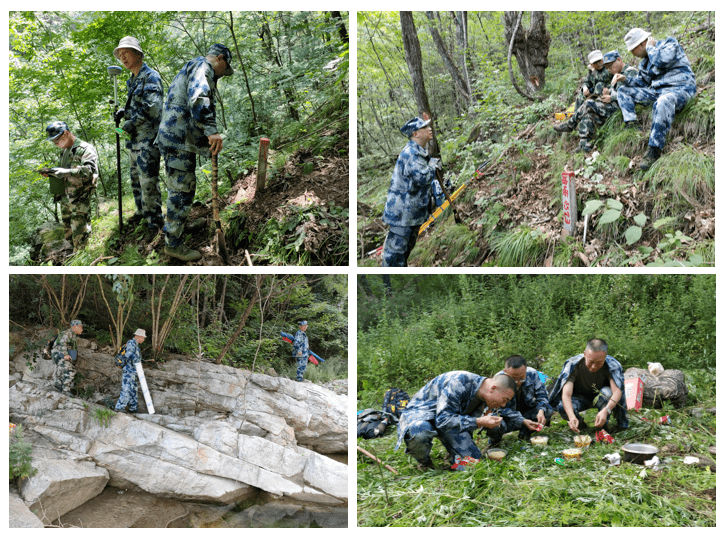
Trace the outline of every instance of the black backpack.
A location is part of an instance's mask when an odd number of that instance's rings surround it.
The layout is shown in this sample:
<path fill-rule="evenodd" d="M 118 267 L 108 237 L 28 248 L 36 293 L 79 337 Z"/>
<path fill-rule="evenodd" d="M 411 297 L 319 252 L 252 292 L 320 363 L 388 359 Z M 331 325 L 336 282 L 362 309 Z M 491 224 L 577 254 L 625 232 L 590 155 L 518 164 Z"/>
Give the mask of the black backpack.
<path fill-rule="evenodd" d="M 365 439 L 377 438 L 383 436 L 388 425 L 397 421 L 394 415 L 375 409 L 369 408 L 358 412 L 357 419 L 357 437 L 361 437 Z"/>
<path fill-rule="evenodd" d="M 126 344 L 123 344 L 120 348 L 114 360 L 114 364 L 119 368 L 123 368 L 126 364 L 126 354 L 125 356 L 126 348 Z"/>
<path fill-rule="evenodd" d="M 403 390 L 396 388 L 392 388 L 385 392 L 383 404 L 383 411 L 387 413 L 393 414 L 396 418 L 400 418 L 401 414 L 406 407 L 410 399 L 409 395 Z"/>

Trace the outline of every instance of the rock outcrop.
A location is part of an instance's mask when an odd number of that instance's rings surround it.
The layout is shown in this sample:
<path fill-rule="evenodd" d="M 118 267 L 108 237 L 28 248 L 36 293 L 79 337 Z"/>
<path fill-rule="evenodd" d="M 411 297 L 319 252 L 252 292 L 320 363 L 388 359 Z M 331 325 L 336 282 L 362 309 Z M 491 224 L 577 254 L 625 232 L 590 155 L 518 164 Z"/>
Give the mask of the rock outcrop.
<path fill-rule="evenodd" d="M 33 464 L 39 474 L 23 481 L 19 491 L 26 504 L 42 518 L 41 503 L 47 514 L 43 522 L 48 523 L 100 493 L 106 484 L 114 487 L 144 491 L 171 499 L 227 504 L 256 496 L 262 490 L 276 497 L 332 506 L 347 505 L 347 466 L 321 454 L 347 452 L 347 398 L 309 382 L 302 383 L 203 362 L 172 361 L 144 369 L 156 412 L 149 416 L 139 389 L 139 414 L 114 413 L 99 403 L 117 400 L 121 376 L 109 355 L 92 351 L 89 345 L 82 345 L 75 369 L 84 376 L 80 388 L 91 394 L 90 401 L 61 394 L 51 388 L 52 362 L 39 360 L 31 370 L 26 353 L 14 358 L 8 404 L 12 421 L 22 423 L 27 439 L 34 443 Z M 70 494 L 70 490 L 83 489 L 86 496 Z"/>

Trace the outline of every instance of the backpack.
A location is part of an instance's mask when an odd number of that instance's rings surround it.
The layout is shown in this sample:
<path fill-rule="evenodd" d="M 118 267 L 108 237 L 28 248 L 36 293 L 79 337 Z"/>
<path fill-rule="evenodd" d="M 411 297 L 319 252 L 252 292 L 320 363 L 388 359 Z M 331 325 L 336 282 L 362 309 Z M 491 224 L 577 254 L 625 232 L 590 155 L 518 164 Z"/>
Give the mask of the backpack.
<path fill-rule="evenodd" d="M 361 437 L 365 439 L 377 438 L 383 436 L 388 425 L 397 421 L 394 415 L 375 409 L 369 408 L 358 412 L 357 417 L 357 437 Z"/>
<path fill-rule="evenodd" d="M 125 356 L 126 348 L 126 344 L 123 344 L 120 348 L 114 360 L 114 364 L 119 368 L 123 368 L 126 364 L 126 354 Z"/>
<path fill-rule="evenodd" d="M 42 358 L 48 360 L 52 360 L 52 350 L 54 346 L 59 334 L 58 335 L 49 340 L 44 346 L 41 353 Z"/>
<path fill-rule="evenodd" d="M 387 413 L 393 414 L 396 418 L 400 418 L 401 414 L 406 407 L 410 399 L 409 395 L 403 390 L 396 388 L 392 388 L 385 392 L 383 404 L 383 411 Z"/>

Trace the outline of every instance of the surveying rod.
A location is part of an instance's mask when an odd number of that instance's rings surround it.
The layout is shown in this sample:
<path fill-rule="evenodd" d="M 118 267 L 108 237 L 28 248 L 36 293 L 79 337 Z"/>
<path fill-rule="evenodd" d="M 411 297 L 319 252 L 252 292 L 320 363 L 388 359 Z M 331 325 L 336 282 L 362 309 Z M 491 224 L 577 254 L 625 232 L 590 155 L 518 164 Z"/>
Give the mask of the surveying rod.
<path fill-rule="evenodd" d="M 118 179 L 118 202 L 119 224 L 119 235 L 122 235 L 123 231 L 122 216 L 122 186 L 120 152 L 120 137 L 118 132 L 116 132 L 117 171 Z M 116 113 L 118 110 L 117 85 L 117 77 L 122 73 L 122 69 L 117 66 L 109 66 L 107 69 L 108 73 L 113 81 L 114 89 L 114 107 L 113 118 L 115 122 L 115 127 L 118 128 L 120 123 L 120 118 L 118 118 Z"/>

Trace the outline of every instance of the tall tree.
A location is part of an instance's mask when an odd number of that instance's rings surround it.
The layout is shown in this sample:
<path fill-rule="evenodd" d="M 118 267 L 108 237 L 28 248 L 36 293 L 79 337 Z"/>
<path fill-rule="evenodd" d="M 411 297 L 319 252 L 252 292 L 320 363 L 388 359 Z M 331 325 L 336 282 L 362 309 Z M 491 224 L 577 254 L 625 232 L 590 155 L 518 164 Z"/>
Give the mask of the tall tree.
<path fill-rule="evenodd" d="M 443 61 L 454 83 L 455 88 L 457 91 L 457 100 L 461 99 L 464 103 L 463 109 L 467 109 L 470 104 L 470 92 L 468 80 L 466 80 L 457 66 L 455 61 L 450 54 L 447 49 L 440 34 L 434 24 L 434 13 L 427 10 L 426 15 L 429 20 L 429 30 L 437 50 Z"/>
<path fill-rule="evenodd" d="M 425 87 L 422 66 L 421 51 L 412 12 L 408 11 L 401 11 L 400 16 L 403 42 L 406 62 L 413 84 L 414 96 L 417 104 L 419 116 L 422 117 L 426 114 L 432 118 L 434 117 L 430 107 Z M 433 157 L 438 157 L 439 151 L 435 128 L 434 127 L 433 139 L 428 145 L 429 152 Z"/>

